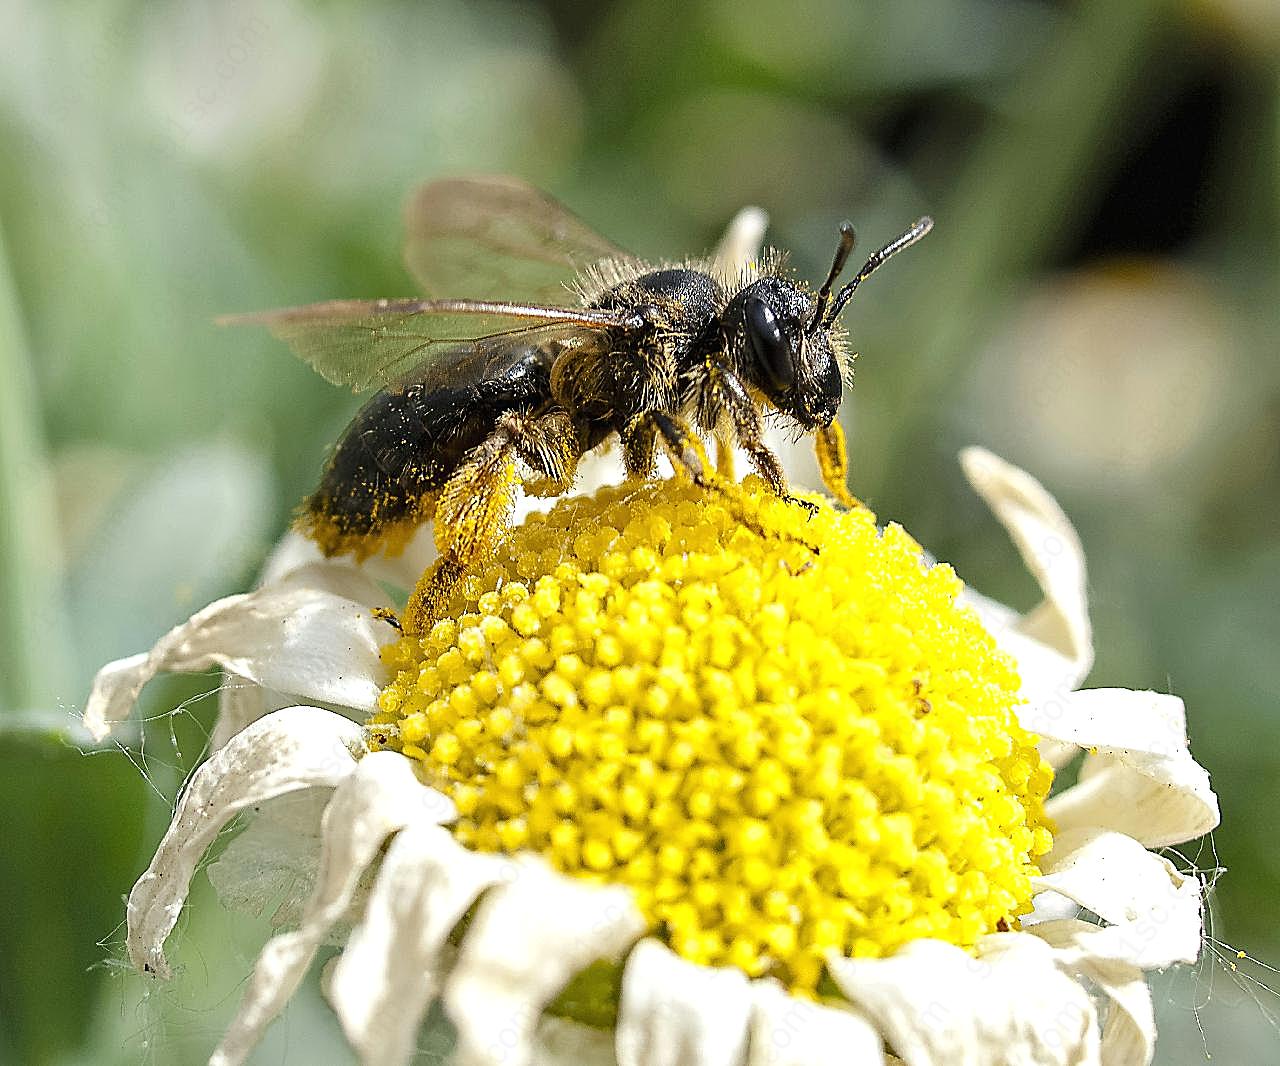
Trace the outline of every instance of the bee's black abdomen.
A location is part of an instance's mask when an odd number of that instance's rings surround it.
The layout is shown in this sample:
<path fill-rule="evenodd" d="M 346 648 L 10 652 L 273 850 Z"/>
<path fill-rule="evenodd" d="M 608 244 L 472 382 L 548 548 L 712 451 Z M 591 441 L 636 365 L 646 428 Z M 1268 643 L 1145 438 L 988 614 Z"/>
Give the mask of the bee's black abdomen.
<path fill-rule="evenodd" d="M 300 524 L 329 556 L 353 551 L 360 558 L 376 550 L 389 531 L 408 530 L 430 517 L 435 495 L 469 452 L 493 432 L 498 419 L 507 412 L 528 412 L 548 403 L 549 377 L 542 354 L 532 350 L 529 357 L 495 378 L 466 386 L 429 390 L 417 384 L 378 393 L 365 404 L 334 447 L 317 490 L 304 502 Z"/>

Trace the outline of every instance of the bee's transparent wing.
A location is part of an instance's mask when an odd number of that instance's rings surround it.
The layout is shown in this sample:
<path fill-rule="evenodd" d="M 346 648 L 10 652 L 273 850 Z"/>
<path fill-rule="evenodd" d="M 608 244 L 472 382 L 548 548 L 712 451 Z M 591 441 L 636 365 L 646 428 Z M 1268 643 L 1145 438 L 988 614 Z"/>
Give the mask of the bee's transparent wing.
<path fill-rule="evenodd" d="M 360 391 L 412 380 L 422 382 L 432 388 L 473 383 L 494 374 L 526 356 L 530 347 L 555 339 L 566 343 L 606 328 L 625 328 L 635 325 L 628 313 L 464 300 L 336 300 L 312 305 L 223 317 L 218 322 L 225 325 L 261 324 L 328 380 Z"/>
<path fill-rule="evenodd" d="M 406 205 L 405 265 L 427 295 L 438 298 L 455 297 L 561 303 L 575 275 L 602 259 L 631 260 L 631 256 L 601 236 L 548 195 L 519 180 L 507 177 L 476 176 L 431 182 L 417 189 Z"/>

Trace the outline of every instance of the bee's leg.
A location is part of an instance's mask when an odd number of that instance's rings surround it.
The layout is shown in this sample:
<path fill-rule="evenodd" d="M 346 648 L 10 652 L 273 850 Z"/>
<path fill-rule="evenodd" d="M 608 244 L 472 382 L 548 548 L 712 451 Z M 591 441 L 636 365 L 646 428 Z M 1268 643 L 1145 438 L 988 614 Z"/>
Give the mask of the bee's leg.
<path fill-rule="evenodd" d="M 453 593 L 467 571 L 484 560 L 495 549 L 508 527 L 519 483 L 514 446 L 504 428 L 498 429 L 470 452 L 441 488 L 434 516 L 434 535 L 440 559 L 421 576 L 408 602 L 403 619 L 404 631 L 409 634 L 426 632 L 444 614 Z"/>
<path fill-rule="evenodd" d="M 756 470 L 774 493 L 785 500 L 803 507 L 812 514 L 817 512 L 817 506 L 789 494 L 786 477 L 778 457 L 763 441 L 763 421 L 758 409 L 738 376 L 726 367 L 712 365 L 706 387 L 711 392 L 715 402 L 727 415 L 738 442 L 748 454 Z"/>
<path fill-rule="evenodd" d="M 419 579 L 407 603 L 401 622 L 401 631 L 411 636 L 427 632 L 444 614 L 453 592 L 466 573 L 466 569 L 449 557 L 441 556 Z"/>
<path fill-rule="evenodd" d="M 656 425 L 645 415 L 637 415 L 628 421 L 625 427 L 619 432 L 622 448 L 624 465 L 627 476 L 631 478 L 648 478 L 654 474 L 656 457 L 657 435 Z"/>
<path fill-rule="evenodd" d="M 406 607 L 404 631 L 412 633 L 425 631 L 440 617 L 457 585 L 467 572 L 491 556 L 509 529 L 517 491 L 521 488 L 516 459 L 524 461 L 538 473 L 545 487 L 566 485 L 573 475 L 580 449 L 569 417 L 559 408 L 536 418 L 511 412 L 502 416 L 491 435 L 470 451 L 442 488 L 435 505 L 434 530 L 440 560 L 420 579 Z"/>
<path fill-rule="evenodd" d="M 583 449 L 570 416 L 562 408 L 556 408 L 535 417 L 516 414 L 507 415 L 505 420 L 520 459 L 537 474 L 535 478 L 525 481 L 523 489 L 529 496 L 552 497 L 567 491 L 573 481 Z"/>
<path fill-rule="evenodd" d="M 764 539 L 772 535 L 756 521 L 749 511 L 741 506 L 739 489 L 736 485 L 723 483 L 711 467 L 699 438 L 686 423 L 663 412 L 651 411 L 632 418 L 625 440 L 635 433 L 647 433 L 650 440 L 660 439 L 667 451 L 676 470 L 681 470 L 700 488 L 719 495 L 741 523 Z M 786 494 L 784 481 L 784 491 L 778 494 L 784 499 L 799 504 L 815 514 L 817 508 L 806 501 L 796 499 Z M 806 544 L 816 555 L 818 548 Z"/>
<path fill-rule="evenodd" d="M 747 453 L 757 471 L 777 495 L 787 497 L 787 482 L 780 461 L 763 440 L 763 422 L 759 411 L 739 378 L 727 368 L 713 367 L 706 387 L 716 396 L 716 402 L 727 415 L 737 441 Z"/>
<path fill-rule="evenodd" d="M 694 432 L 683 421 L 664 412 L 650 410 L 634 416 L 628 423 L 623 435 L 624 453 L 628 474 L 634 476 L 649 476 L 653 470 L 653 457 L 656 444 L 661 441 L 670 456 L 673 466 L 684 471 L 697 485 L 704 486 L 709 482 L 709 465 L 700 441 Z"/>
<path fill-rule="evenodd" d="M 847 483 L 848 463 L 845 436 L 838 419 L 815 433 L 815 451 L 823 482 L 827 489 L 837 501 L 846 507 L 856 507 L 858 503 L 849 491 Z"/>

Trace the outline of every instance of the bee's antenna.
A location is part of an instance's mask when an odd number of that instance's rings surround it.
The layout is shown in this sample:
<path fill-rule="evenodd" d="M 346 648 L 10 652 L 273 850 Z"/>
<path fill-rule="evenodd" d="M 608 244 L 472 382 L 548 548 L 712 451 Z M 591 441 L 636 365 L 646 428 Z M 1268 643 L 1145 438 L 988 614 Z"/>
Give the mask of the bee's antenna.
<path fill-rule="evenodd" d="M 927 234 L 934 227 L 932 218 L 925 216 L 918 220 L 905 232 L 871 255 L 857 275 L 839 291 L 829 313 L 823 322 L 823 326 L 830 326 L 861 283 L 893 255 L 915 243 Z"/>
<path fill-rule="evenodd" d="M 813 333 L 822 322 L 833 284 L 843 270 L 856 241 L 855 231 L 851 223 L 846 220 L 840 224 L 840 241 L 829 273 L 819 290 L 814 313 L 806 332 Z"/>

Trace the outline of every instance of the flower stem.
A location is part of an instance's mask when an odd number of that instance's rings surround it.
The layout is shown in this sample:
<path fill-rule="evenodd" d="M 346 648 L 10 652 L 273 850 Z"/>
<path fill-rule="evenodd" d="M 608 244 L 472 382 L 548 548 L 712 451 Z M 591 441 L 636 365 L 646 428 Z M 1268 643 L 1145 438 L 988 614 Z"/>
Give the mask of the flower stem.
<path fill-rule="evenodd" d="M 40 423 L 40 403 L 3 235 L 0 227 L 0 707 L 10 710 L 52 705 L 70 676 L 70 644 L 61 574 L 61 560 L 51 480 Z"/>

